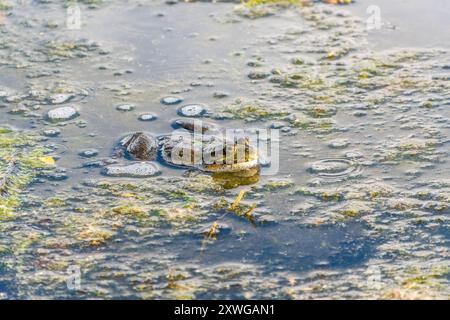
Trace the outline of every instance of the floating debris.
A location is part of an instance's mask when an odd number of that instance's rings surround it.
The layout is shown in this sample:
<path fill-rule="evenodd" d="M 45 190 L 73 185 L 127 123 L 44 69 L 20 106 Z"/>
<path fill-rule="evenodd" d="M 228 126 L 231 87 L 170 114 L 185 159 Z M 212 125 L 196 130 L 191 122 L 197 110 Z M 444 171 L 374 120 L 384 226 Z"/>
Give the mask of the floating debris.
<path fill-rule="evenodd" d="M 61 107 L 54 109 L 50 110 L 47 114 L 48 121 L 49 120 L 53 122 L 64 121 L 70 120 L 79 116 L 78 112 L 75 108 L 67 106 L 68 107 Z"/>
<path fill-rule="evenodd" d="M 49 99 L 50 104 L 60 104 L 68 102 L 75 97 L 75 95 L 69 94 L 54 94 L 56 95 L 52 95 Z"/>
<path fill-rule="evenodd" d="M 219 224 L 216 222 L 214 222 L 212 226 L 205 235 L 205 239 L 210 240 L 217 240 L 217 236 L 219 232 Z"/>
<path fill-rule="evenodd" d="M 89 158 L 97 156 L 99 152 L 97 149 L 86 149 L 88 150 L 84 150 L 79 153 L 80 156 L 85 158 Z"/>
<path fill-rule="evenodd" d="M 230 207 L 231 210 L 235 210 L 241 201 L 244 196 L 245 196 L 246 192 L 246 190 L 241 190 L 235 200 Z"/>
<path fill-rule="evenodd" d="M 124 105 L 120 105 L 116 106 L 116 108 L 118 111 L 127 112 L 134 110 L 136 106 L 135 105 L 127 104 L 122 104 Z"/>
<path fill-rule="evenodd" d="M 85 162 L 80 166 L 83 168 L 100 168 L 109 165 L 114 164 L 118 164 L 119 162 L 118 160 L 109 158 L 104 158 L 106 159 L 93 160 Z"/>
<path fill-rule="evenodd" d="M 156 163 L 146 162 L 139 162 L 135 163 L 126 165 L 112 165 L 105 167 L 103 173 L 108 176 L 115 177 L 143 178 L 152 177 L 161 173 Z"/>
<path fill-rule="evenodd" d="M 48 129 L 44 130 L 42 134 L 47 137 L 58 137 L 56 136 L 60 135 L 61 132 L 62 131 L 56 128 L 51 128 L 53 129 Z"/>
<path fill-rule="evenodd" d="M 183 98 L 174 96 L 169 96 L 161 99 L 161 103 L 167 105 L 175 105 L 181 103 L 183 100 Z"/>
<path fill-rule="evenodd" d="M 225 107 L 222 113 L 213 116 L 218 119 L 225 118 L 238 119 L 242 119 L 249 122 L 253 121 L 274 119 L 278 119 L 285 118 L 289 113 L 274 108 L 270 108 L 266 106 L 260 105 L 241 104 L 238 104 Z"/>
<path fill-rule="evenodd" d="M 252 80 L 260 80 L 268 78 L 270 75 L 270 73 L 264 72 L 253 71 L 248 74 L 248 78 Z"/>
<path fill-rule="evenodd" d="M 140 115 L 138 119 L 141 121 L 153 121 L 157 119 L 157 116 L 156 116 L 152 114 L 143 114 L 141 115 Z"/>
<path fill-rule="evenodd" d="M 50 181 L 63 181 L 68 179 L 69 177 L 65 168 L 57 168 L 53 171 L 49 172 L 45 172 L 40 175 L 40 178 L 42 178 L 46 179 Z"/>
<path fill-rule="evenodd" d="M 225 98 L 229 96 L 230 94 L 228 92 L 224 92 L 220 91 L 221 92 L 214 92 L 213 97 L 219 99 Z"/>
<path fill-rule="evenodd" d="M 345 139 L 336 139 L 338 140 L 334 140 L 329 143 L 328 146 L 333 149 L 343 149 L 349 146 L 349 141 Z"/>
<path fill-rule="evenodd" d="M 178 114 L 182 116 L 189 117 L 200 117 L 205 114 L 206 110 L 205 106 L 204 106 L 200 104 L 190 104 L 182 107 L 178 110 Z"/>
<path fill-rule="evenodd" d="M 13 155 L 12 156 L 4 171 L 0 180 L 0 196 L 2 197 L 6 196 L 9 192 L 9 190 L 13 183 L 13 177 L 18 168 L 17 167 L 17 162 L 16 157 L 17 156 Z"/>

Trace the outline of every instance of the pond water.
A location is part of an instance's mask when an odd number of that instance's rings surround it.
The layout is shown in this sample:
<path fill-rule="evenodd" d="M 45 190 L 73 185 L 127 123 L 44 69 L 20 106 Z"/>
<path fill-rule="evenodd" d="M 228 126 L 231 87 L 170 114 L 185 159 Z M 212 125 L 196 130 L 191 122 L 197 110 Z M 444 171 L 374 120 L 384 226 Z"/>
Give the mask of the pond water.
<path fill-rule="evenodd" d="M 446 0 L 380 1 L 369 9 L 373 1 L 363 0 L 346 6 L 318 3 L 286 5 L 283 1 L 220 2 L 126 1 L 17 1 L 0 0 L 0 297 L 7 299 L 68 298 L 207 299 L 215 298 L 262 299 L 386 299 L 449 298 L 450 128 L 450 40 L 448 34 L 450 7 Z M 113 150 L 122 137 L 134 132 L 146 132 L 156 137 L 172 133 L 172 120 L 182 118 L 179 107 L 198 103 L 207 111 L 198 119 L 224 129 L 278 129 L 279 149 L 266 173 L 252 181 L 235 174 L 231 188 L 220 183 L 229 176 L 167 165 L 160 157 L 151 163 L 160 171 L 157 176 L 136 178 L 105 176 L 104 167 L 112 163 L 127 165 L 136 163 L 129 159 L 113 159 Z M 61 107 L 71 107 L 78 113 L 66 121 L 49 121 L 48 111 Z M 153 115 L 152 121 L 142 121 L 141 115 Z M 176 97 L 172 104 L 160 100 L 168 97 Z"/>

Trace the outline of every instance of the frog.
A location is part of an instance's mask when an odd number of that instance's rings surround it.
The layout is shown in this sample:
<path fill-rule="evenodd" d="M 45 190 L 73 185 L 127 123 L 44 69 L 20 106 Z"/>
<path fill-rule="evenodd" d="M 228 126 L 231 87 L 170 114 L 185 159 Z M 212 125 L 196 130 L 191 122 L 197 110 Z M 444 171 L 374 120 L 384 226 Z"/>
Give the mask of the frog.
<path fill-rule="evenodd" d="M 151 134 L 144 132 L 136 132 L 127 135 L 121 139 L 117 145 L 114 149 L 112 158 L 125 158 L 129 160 L 138 161 L 152 161 L 156 160 L 157 156 L 158 146 L 157 140 Z"/>
<path fill-rule="evenodd" d="M 205 172 L 216 173 L 234 173 L 254 169 L 259 167 L 258 154 L 256 147 L 250 143 L 249 137 L 225 137 L 219 134 L 206 134 L 198 135 L 188 132 L 180 132 L 182 133 L 168 135 L 162 138 L 160 143 L 161 147 L 160 151 L 162 160 L 169 165 L 180 167 L 194 168 Z"/>
<path fill-rule="evenodd" d="M 250 136 L 240 131 L 236 134 L 232 131 L 220 130 L 212 123 L 195 123 L 189 119 L 185 120 L 178 119 L 172 123 L 172 127 L 176 129 L 170 134 L 160 135 L 155 138 L 152 134 L 145 132 L 134 132 L 121 138 L 114 149 L 112 159 L 123 159 L 145 163 L 153 163 L 157 160 L 171 167 L 183 168 L 190 172 L 196 171 L 211 174 L 214 180 L 226 189 L 234 188 L 243 185 L 253 184 L 259 181 L 260 173 L 260 165 L 257 149 Z"/>

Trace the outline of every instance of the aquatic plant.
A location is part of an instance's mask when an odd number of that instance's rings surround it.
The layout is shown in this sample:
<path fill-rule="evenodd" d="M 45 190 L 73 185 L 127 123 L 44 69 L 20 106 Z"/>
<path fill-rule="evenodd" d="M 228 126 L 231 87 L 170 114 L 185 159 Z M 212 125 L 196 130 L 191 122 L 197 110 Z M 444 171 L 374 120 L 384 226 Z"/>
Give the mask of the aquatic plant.
<path fill-rule="evenodd" d="M 277 5 L 286 7 L 290 5 L 302 5 L 304 6 L 313 4 L 313 0 L 242 0 L 245 6 L 250 8 L 252 7 L 264 5 Z M 337 5 L 346 4 L 350 4 L 355 0 L 322 0 L 322 2 L 329 4 Z"/>
<path fill-rule="evenodd" d="M 294 182 L 290 180 L 276 179 L 272 179 L 264 184 L 261 188 L 264 191 L 274 191 L 284 189 L 286 189 L 294 186 L 295 184 Z"/>
<path fill-rule="evenodd" d="M 15 209 L 20 205 L 20 195 L 30 182 L 43 171 L 54 168 L 55 162 L 51 156 L 46 155 L 47 150 L 38 145 L 39 138 L 33 134 L 22 132 L 18 132 L 5 128 L 0 128 L 0 219 L 12 217 Z"/>
<path fill-rule="evenodd" d="M 12 5 L 9 3 L 2 0 L 0 2 L 0 11 L 3 11 L 8 10 L 12 8 Z"/>
<path fill-rule="evenodd" d="M 276 110 L 265 106 L 253 104 L 238 104 L 225 107 L 222 113 L 227 116 L 234 119 L 242 119 L 250 122 L 253 121 L 263 120 L 278 119 L 285 117 L 289 113 L 282 111 Z"/>
<path fill-rule="evenodd" d="M 294 4 L 296 4 L 305 3 L 309 1 L 301 0 L 242 0 L 246 7 L 250 7 L 249 8 L 262 5 L 272 4 L 284 6 L 288 6 Z"/>

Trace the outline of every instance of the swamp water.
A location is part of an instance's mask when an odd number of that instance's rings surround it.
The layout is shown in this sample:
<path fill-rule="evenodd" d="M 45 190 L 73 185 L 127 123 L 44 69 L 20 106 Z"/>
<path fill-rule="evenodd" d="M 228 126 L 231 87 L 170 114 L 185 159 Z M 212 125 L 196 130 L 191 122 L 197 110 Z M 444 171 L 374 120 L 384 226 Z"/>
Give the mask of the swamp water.
<path fill-rule="evenodd" d="M 382 29 L 366 31 L 368 0 L 345 6 L 318 3 L 288 6 L 282 1 L 251 1 L 246 5 L 230 2 L 98 1 L 80 1 L 81 28 L 66 25 L 68 12 L 74 12 L 70 1 L 0 1 L 0 298 L 141 298 L 145 299 L 256 298 L 280 299 L 331 298 L 449 298 L 449 257 L 450 167 L 448 159 L 450 124 L 450 64 L 448 30 L 449 5 L 442 1 L 432 1 L 440 10 L 424 1 L 411 1 L 403 5 L 380 0 Z M 183 105 L 201 105 L 206 111 L 199 119 L 222 128 L 279 128 L 279 171 L 237 188 L 225 189 L 215 175 L 158 164 L 160 175 L 146 178 L 107 177 L 101 173 L 119 139 L 131 132 L 149 132 L 155 136 L 171 133 L 173 120 L 181 117 L 178 110 Z M 56 114 L 71 117 L 66 121 L 50 121 L 48 111 L 63 107 Z M 424 19 L 416 21 L 412 18 L 421 11 Z"/>

